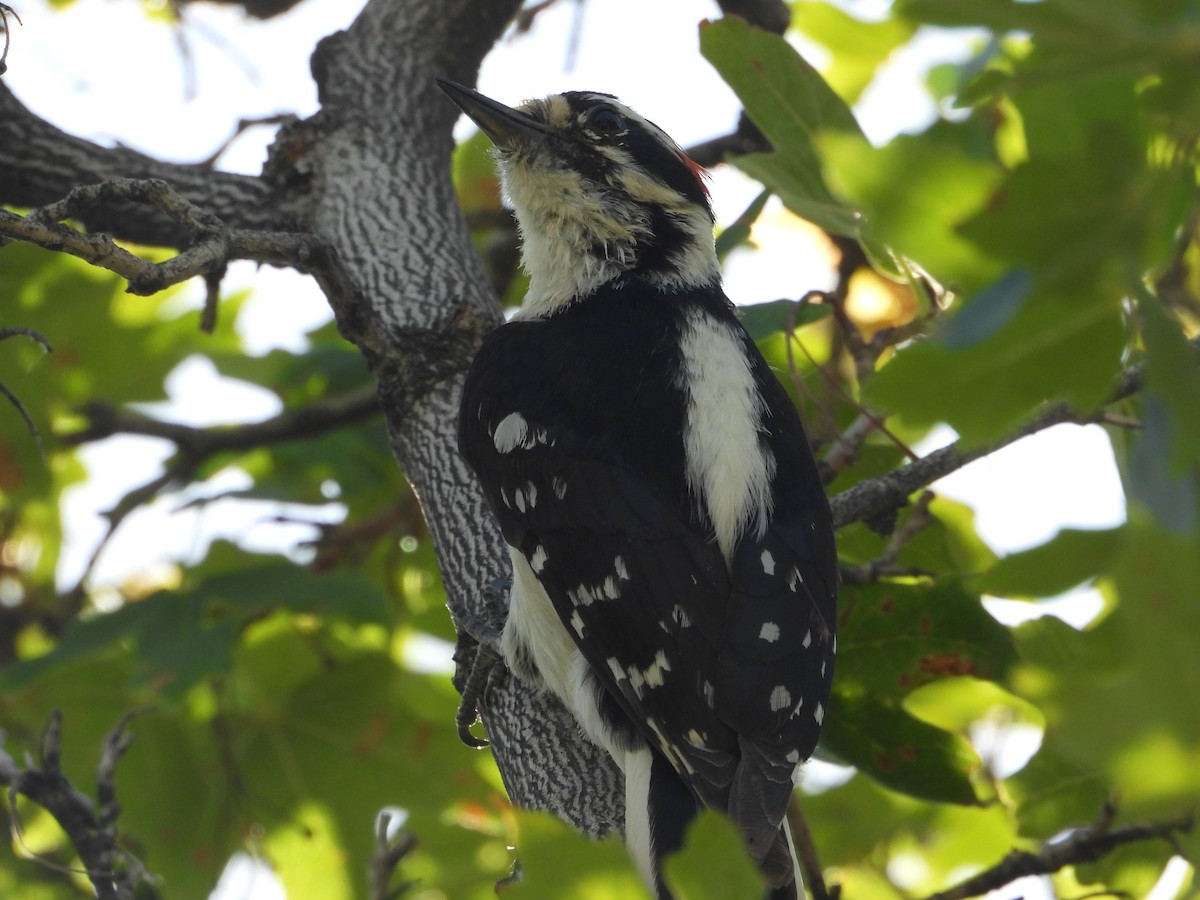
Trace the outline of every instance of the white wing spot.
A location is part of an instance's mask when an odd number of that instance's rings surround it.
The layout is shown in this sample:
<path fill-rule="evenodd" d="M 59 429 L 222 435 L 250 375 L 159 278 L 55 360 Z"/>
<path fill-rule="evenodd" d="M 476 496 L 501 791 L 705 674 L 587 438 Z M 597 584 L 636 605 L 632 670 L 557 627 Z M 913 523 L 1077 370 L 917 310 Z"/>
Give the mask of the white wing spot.
<path fill-rule="evenodd" d="M 796 592 L 799 585 L 803 580 L 798 568 L 793 568 L 788 579 L 788 587 L 792 592 Z"/>
<path fill-rule="evenodd" d="M 625 679 L 625 672 L 618 659 L 614 657 L 608 657 L 607 663 L 613 675 L 615 681 L 619 682 Z"/>
<path fill-rule="evenodd" d="M 554 494 L 560 500 L 564 499 L 567 488 L 565 480 L 560 476 L 554 475 L 552 479 L 551 483 Z"/>
<path fill-rule="evenodd" d="M 715 708 L 715 690 L 713 684 L 706 680 L 703 685 L 703 694 L 707 705 L 711 708 Z"/>
<path fill-rule="evenodd" d="M 802 642 L 802 646 L 805 650 L 810 647 L 812 643 L 812 634 L 811 629 L 806 632 Z"/>
<path fill-rule="evenodd" d="M 573 613 L 570 621 L 573 629 L 581 639 L 584 635 L 584 623 L 577 609 Z"/>
<path fill-rule="evenodd" d="M 625 562 L 623 556 L 617 555 L 614 560 L 614 566 L 615 574 L 622 580 L 630 580 L 630 576 Z"/>
<path fill-rule="evenodd" d="M 775 561 L 773 556 L 769 550 L 764 549 L 761 556 L 761 561 L 764 573 L 769 576 L 774 575 L 775 565 Z"/>
<path fill-rule="evenodd" d="M 696 748 L 701 749 L 705 748 L 705 735 L 697 730 L 695 729 L 690 729 L 685 736 L 689 744 Z"/>
<path fill-rule="evenodd" d="M 542 572 L 548 559 L 548 554 L 543 545 L 538 545 L 530 558 L 530 565 L 534 572 L 538 573 Z"/>
<path fill-rule="evenodd" d="M 520 446 L 524 446 L 528 433 L 528 424 L 522 415 L 516 411 L 504 417 L 497 425 L 492 435 L 496 450 L 501 453 L 508 453 Z"/>
<path fill-rule="evenodd" d="M 689 627 L 692 623 L 685 609 L 680 605 L 676 604 L 672 610 L 672 617 L 680 628 L 684 628 Z"/>
<path fill-rule="evenodd" d="M 789 718 L 794 718 L 799 715 L 804 703 L 804 698 L 802 694 L 799 701 L 794 708 L 790 714 Z"/>
<path fill-rule="evenodd" d="M 514 493 L 514 499 L 517 510 L 523 513 L 526 511 L 526 499 L 523 490 L 517 488 Z"/>
<path fill-rule="evenodd" d="M 800 754 L 798 750 L 794 749 L 786 753 L 786 760 L 791 763 L 796 764 L 800 762 Z"/>
<path fill-rule="evenodd" d="M 607 599 L 617 599 L 621 596 L 617 581 L 613 576 L 609 576 L 604 581 L 602 586 L 603 594 Z"/>
<path fill-rule="evenodd" d="M 823 723 L 824 713 L 824 709 L 822 704 L 818 703 L 814 711 L 814 720 L 818 726 Z"/>
<path fill-rule="evenodd" d="M 773 643 L 779 639 L 781 631 L 779 625 L 773 622 L 765 622 L 762 626 L 759 634 L 759 638 L 769 643 Z"/>
<path fill-rule="evenodd" d="M 771 711 L 776 712 L 790 706 L 792 701 L 790 692 L 785 685 L 776 685 L 772 691 L 769 699 Z"/>
<path fill-rule="evenodd" d="M 645 678 L 643 672 L 636 666 L 630 666 L 627 671 L 630 683 L 636 695 L 639 699 L 643 697 L 643 688 L 645 684 Z"/>
<path fill-rule="evenodd" d="M 532 482 L 528 482 L 526 488 L 526 493 L 528 505 L 531 509 L 536 506 L 538 490 L 536 485 Z"/>
<path fill-rule="evenodd" d="M 669 663 L 663 651 L 659 651 L 656 655 L 654 662 L 643 673 L 646 685 L 650 687 L 660 687 L 664 684 L 663 674 L 671 670 Z"/>

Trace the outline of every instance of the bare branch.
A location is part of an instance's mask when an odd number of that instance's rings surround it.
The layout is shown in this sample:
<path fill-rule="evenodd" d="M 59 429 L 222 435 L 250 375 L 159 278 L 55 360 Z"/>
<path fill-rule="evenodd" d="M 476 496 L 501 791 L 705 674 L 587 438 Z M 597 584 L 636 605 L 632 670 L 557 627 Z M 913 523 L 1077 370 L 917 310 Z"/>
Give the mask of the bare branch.
<path fill-rule="evenodd" d="M 24 404 L 4 383 L 0 381 L 0 392 L 17 411 L 22 418 L 30 434 L 34 439 L 40 452 L 44 457 L 44 452 L 41 435 L 36 425 Z M 0 341 L 15 336 L 23 336 L 28 337 L 38 343 L 48 353 L 52 352 L 52 347 L 46 338 L 39 332 L 32 329 L 16 326 L 0 328 Z"/>
<path fill-rule="evenodd" d="M 35 115 L 18 100 L 4 81 L 0 79 L 0 203 L 18 207 L 35 207 L 56 201 L 78 185 L 98 183 L 120 177 L 164 179 L 183 196 L 217 214 L 228 227 L 270 231 L 301 230 L 304 199 L 296 190 L 285 191 L 271 179 L 218 171 L 205 164 L 183 164 L 163 162 L 122 146 L 106 147 L 69 134 Z M 185 247 L 191 235 L 155 207 L 131 203 L 92 208 L 81 218 L 88 231 L 108 233 L 116 238 L 154 246 Z"/>
<path fill-rule="evenodd" d="M 841 572 L 841 580 L 843 584 L 864 585 L 874 583 L 883 577 L 928 575 L 929 573 L 914 569 L 896 567 L 895 561 L 900 551 L 915 535 L 935 521 L 934 517 L 929 510 L 929 505 L 935 496 L 932 491 L 927 490 L 922 493 L 913 510 L 901 526 L 894 530 L 880 556 L 870 562 L 857 566 L 843 568 Z"/>
<path fill-rule="evenodd" d="M 408 830 L 401 829 L 393 836 L 389 837 L 391 814 L 386 809 L 377 815 L 375 833 L 375 846 L 369 862 L 368 880 L 370 900 L 394 900 L 406 894 L 415 882 L 404 882 L 393 889 L 390 885 L 394 874 L 401 861 L 416 848 L 418 841 Z"/>
<path fill-rule="evenodd" d="M 145 710 L 136 711 L 125 716 L 105 739 L 97 774 L 99 810 L 90 798 L 71 784 L 61 770 L 62 714 L 57 710 L 50 716 L 42 736 L 40 765 L 35 768 L 22 768 L 0 748 L 0 783 L 9 788 L 15 826 L 19 829 L 19 820 L 15 814 L 15 796 L 24 795 L 50 813 L 69 838 L 81 860 L 100 900 L 133 900 L 138 887 L 150 877 L 140 862 L 118 844 L 117 820 L 120 810 L 116 800 L 114 779 L 117 764 L 132 742 L 126 728 L 130 720 Z"/>
<path fill-rule="evenodd" d="M 942 448 L 887 474 L 864 481 L 830 499 L 836 528 L 886 515 L 905 505 L 912 493 L 982 457 L 989 455 L 1018 440 L 1055 425 L 1068 423 L 1089 424 L 1103 416 L 1103 410 L 1088 416 L 1081 415 L 1065 403 L 1057 403 L 1050 406 L 1028 425 L 988 445 L 969 449 L 960 449 L 961 441 Z M 1143 368 L 1140 364 L 1127 368 L 1121 375 L 1107 403 L 1113 403 L 1131 396 L 1142 388 Z M 1189 343 L 1200 354 L 1200 338 L 1193 338 Z"/>
<path fill-rule="evenodd" d="M 64 594 L 64 600 L 72 608 L 83 602 L 85 584 L 101 554 L 124 519 L 137 508 L 152 500 L 171 485 L 188 481 L 206 460 L 220 453 L 245 451 L 278 443 L 311 437 L 379 414 L 379 403 L 373 385 L 357 391 L 316 401 L 301 407 L 289 409 L 261 422 L 231 427 L 201 428 L 159 420 L 128 409 L 97 401 L 87 404 L 81 411 L 89 420 L 87 428 L 60 438 L 68 446 L 76 446 L 121 434 L 161 438 L 175 443 L 178 453 L 159 475 L 128 493 L 111 509 L 104 514 L 109 526 L 93 552 L 75 586 Z"/>
<path fill-rule="evenodd" d="M 235 426 L 201 428 L 159 420 L 128 409 L 97 401 L 87 404 L 81 411 L 90 419 L 87 428 L 61 438 L 70 447 L 121 434 L 132 434 L 166 439 L 176 444 L 181 453 L 200 462 L 220 452 L 237 452 L 281 442 L 314 436 L 364 419 L 380 412 L 373 385 L 349 393 L 323 398 L 303 406 L 288 409 L 260 422 Z"/>
<path fill-rule="evenodd" d="M 7 65 L 6 60 L 10 45 L 10 28 L 7 17 L 11 14 L 18 24 L 23 24 L 19 16 L 12 7 L 4 3 L 0 3 L 0 26 L 4 33 L 4 46 L 2 51 L 0 51 L 0 75 L 4 75 L 7 70 Z"/>
<path fill-rule="evenodd" d="M 160 179 L 139 180 L 122 178 L 72 189 L 64 198 L 30 212 L 24 217 L 0 209 L 0 237 L 31 242 L 52 250 L 65 252 L 114 272 L 129 281 L 128 292 L 145 296 L 199 275 L 210 279 L 209 294 L 213 294 L 214 282 L 230 260 L 247 259 L 321 274 L 345 290 L 350 282 L 319 239 L 305 233 L 258 231 L 229 228 L 215 215 L 189 201 Z M 163 213 L 190 235 L 189 249 L 161 263 L 150 262 L 117 245 L 107 234 L 87 234 L 58 223 L 65 219 L 78 219 L 95 207 L 122 203 L 150 205 Z"/>
<path fill-rule="evenodd" d="M 1177 854 L 1179 850 L 1178 836 L 1191 832 L 1195 818 L 1190 814 L 1177 820 L 1143 825 L 1131 825 L 1116 829 L 1110 829 L 1112 813 L 1108 807 L 1095 825 L 1074 830 L 1065 839 L 1048 842 L 1035 852 L 1013 851 L 993 867 L 947 890 L 931 895 L 924 900 L 964 900 L 1002 887 L 1022 877 L 1049 875 L 1071 865 L 1097 861 L 1121 846 L 1151 840 L 1165 841 Z"/>

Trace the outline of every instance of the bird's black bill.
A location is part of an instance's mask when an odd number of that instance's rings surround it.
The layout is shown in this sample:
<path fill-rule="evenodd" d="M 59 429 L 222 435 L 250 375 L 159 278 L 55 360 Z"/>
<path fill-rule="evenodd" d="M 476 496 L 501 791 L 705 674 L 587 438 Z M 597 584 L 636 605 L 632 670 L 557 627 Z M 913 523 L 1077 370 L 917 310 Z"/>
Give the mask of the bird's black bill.
<path fill-rule="evenodd" d="M 548 130 L 542 124 L 524 113 L 500 103 L 470 88 L 438 76 L 435 80 L 442 89 L 481 129 L 498 147 L 508 147 L 519 141 L 543 137 Z"/>

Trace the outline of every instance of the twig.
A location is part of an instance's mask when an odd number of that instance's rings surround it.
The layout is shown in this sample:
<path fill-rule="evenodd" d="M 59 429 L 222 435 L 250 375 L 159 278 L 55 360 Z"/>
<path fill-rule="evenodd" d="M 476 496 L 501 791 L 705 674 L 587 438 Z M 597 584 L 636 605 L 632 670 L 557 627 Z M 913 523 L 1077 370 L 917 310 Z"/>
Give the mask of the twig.
<path fill-rule="evenodd" d="M 811 893 L 813 900 L 837 900 L 840 895 L 840 887 L 836 885 L 831 889 L 827 885 L 824 879 L 823 868 L 817 850 L 814 839 L 803 812 L 798 794 L 794 792 L 789 802 L 786 814 L 786 826 L 790 829 L 800 865 L 804 873 L 805 885 Z"/>
<path fill-rule="evenodd" d="M 217 216 L 192 203 L 160 179 L 137 180 L 120 178 L 74 189 L 61 199 L 22 216 L 0 209 L 0 238 L 22 240 L 53 250 L 64 252 L 111 271 L 128 281 L 128 292 L 144 297 L 196 276 L 219 278 L 228 262 L 243 259 L 279 266 L 287 266 L 317 276 L 325 290 L 343 292 L 340 296 L 353 296 L 356 291 L 330 249 L 316 236 L 304 233 L 248 230 L 227 227 Z M 87 234 L 59 223 L 66 219 L 78 219 L 90 208 L 129 202 L 151 206 L 162 212 L 191 236 L 191 244 L 181 254 L 159 263 L 150 262 L 117 245 L 106 233 Z M 210 281 L 209 296 L 215 291 Z"/>
<path fill-rule="evenodd" d="M 1092 415 L 1080 415 L 1064 402 L 1051 405 L 1029 424 L 988 445 L 971 449 L 960 449 L 961 442 L 956 442 L 889 473 L 862 482 L 830 499 L 835 528 L 841 528 L 858 521 L 869 520 L 904 506 L 912 493 L 982 457 L 989 455 L 1018 440 L 1055 425 L 1067 423 L 1086 424 L 1095 421 L 1102 411 Z M 1124 370 L 1108 400 L 1108 404 L 1127 398 L 1140 390 L 1143 382 L 1143 366 L 1139 364 Z M 1200 354 L 1200 337 L 1190 340 L 1193 350 Z"/>
<path fill-rule="evenodd" d="M 298 121 L 298 117 L 293 113 L 280 113 L 275 115 L 239 119 L 232 134 L 206 159 L 200 161 L 199 165 L 212 167 L 237 139 L 248 130 L 255 127 L 274 125 L 285 125 Z"/>
<path fill-rule="evenodd" d="M 1113 810 L 1108 805 L 1097 823 L 1071 832 L 1065 839 L 1048 842 L 1035 852 L 1013 851 L 993 867 L 947 890 L 930 895 L 923 900 L 964 900 L 1002 887 L 1022 877 L 1052 874 L 1067 866 L 1099 860 L 1120 846 L 1150 840 L 1163 840 L 1178 854 L 1182 855 L 1177 836 L 1191 831 L 1195 820 L 1191 814 L 1173 821 L 1110 829 Z"/>
<path fill-rule="evenodd" d="M 45 455 L 41 434 L 30 414 L 21 400 L 4 383 L 0 381 L 0 392 L 17 411 L 24 421 L 27 429 L 34 440 L 43 459 Z M 25 336 L 40 344 L 47 353 L 53 352 L 53 348 L 43 335 L 35 330 L 17 326 L 0 328 L 0 341 L 15 336 Z M 3 10 L 0 10 L 0 19 L 3 19 Z"/>
<path fill-rule="evenodd" d="M 874 583 L 882 577 L 903 575 L 910 576 L 928 574 L 920 570 L 895 567 L 895 560 L 901 550 L 915 535 L 935 521 L 934 517 L 929 511 L 929 506 L 935 495 L 932 491 L 925 490 L 919 498 L 914 509 L 901 526 L 894 529 L 882 553 L 875 559 L 862 565 L 842 568 L 841 579 L 844 584 L 864 585 Z"/>
<path fill-rule="evenodd" d="M 3 28 L 4 34 L 4 44 L 3 51 L 0 51 L 0 75 L 6 74 L 7 68 L 6 60 L 10 45 L 10 30 L 7 17 L 11 14 L 18 24 L 24 25 L 19 16 L 13 8 L 7 4 L 0 3 L 0 24 Z"/>
<path fill-rule="evenodd" d="M 379 410 L 376 390 L 371 386 L 357 391 L 316 401 L 305 406 L 286 410 L 265 421 L 235 427 L 201 428 L 158 420 L 130 410 L 95 401 L 81 409 L 89 420 L 86 429 L 60 437 L 65 446 L 75 446 L 120 434 L 132 434 L 166 439 L 175 444 L 178 452 L 161 474 L 128 493 L 104 515 L 108 523 L 105 534 L 94 549 L 77 582 L 63 597 L 69 612 L 82 602 L 87 579 L 121 523 L 134 510 L 153 499 L 170 485 L 187 481 L 207 459 L 224 452 L 238 452 L 317 435 L 377 414 Z"/>
<path fill-rule="evenodd" d="M 348 393 L 320 399 L 306 405 L 289 409 L 260 422 L 236 426 L 201 428 L 159 420 L 128 409 L 97 401 L 85 405 L 80 411 L 89 419 L 88 427 L 60 438 L 70 447 L 120 434 L 130 434 L 163 438 L 176 444 L 181 452 L 203 459 L 221 452 L 241 451 L 275 443 L 314 436 L 377 414 L 379 410 L 376 389 L 371 385 Z"/>
<path fill-rule="evenodd" d="M 49 718 L 41 739 L 40 765 L 35 768 L 22 768 L 0 748 L 0 783 L 9 788 L 14 828 L 20 828 L 15 805 L 16 795 L 24 795 L 50 813 L 69 838 L 85 867 L 99 900 L 133 900 L 138 887 L 150 877 L 140 862 L 118 844 L 117 819 L 119 815 L 114 779 L 117 765 L 132 741 L 126 729 L 130 719 L 146 710 L 139 710 L 126 715 L 105 738 L 97 773 L 98 812 L 92 800 L 72 785 L 61 770 L 62 713 L 56 710 Z"/>
<path fill-rule="evenodd" d="M 384 809 L 376 817 L 375 846 L 369 862 L 369 900 L 394 900 L 406 893 L 415 883 L 410 881 L 402 883 L 394 888 L 389 887 L 391 880 L 399 864 L 417 845 L 417 839 L 409 832 L 402 829 L 393 837 L 389 838 L 388 832 L 391 821 L 391 813 Z"/>

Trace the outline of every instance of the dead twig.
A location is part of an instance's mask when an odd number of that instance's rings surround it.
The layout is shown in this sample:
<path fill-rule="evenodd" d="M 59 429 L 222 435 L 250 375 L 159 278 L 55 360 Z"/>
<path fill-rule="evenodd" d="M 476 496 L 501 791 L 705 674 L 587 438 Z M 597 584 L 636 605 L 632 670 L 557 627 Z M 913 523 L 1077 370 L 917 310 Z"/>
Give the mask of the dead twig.
<path fill-rule="evenodd" d="M 415 882 L 406 881 L 393 888 L 389 885 L 400 862 L 417 846 L 417 840 L 411 833 L 401 828 L 390 837 L 392 814 L 386 810 L 382 810 L 376 818 L 375 847 L 369 862 L 369 900 L 395 900 L 408 892 Z"/>
<path fill-rule="evenodd" d="M 25 405 L 4 383 L 0 381 L 0 392 L 11 404 L 22 418 L 27 429 L 37 445 L 40 454 L 44 457 L 44 448 L 40 432 Z M 17 326 L 0 328 L 0 341 L 15 336 L 25 336 L 40 344 L 47 353 L 52 352 L 52 347 L 46 338 L 40 333 L 32 329 Z M 0 9 L 0 19 L 4 12 Z"/>
<path fill-rule="evenodd" d="M 842 567 L 841 578 L 843 584 L 865 585 L 874 583 L 883 577 L 917 576 L 930 574 L 917 569 L 896 566 L 895 561 L 901 550 L 916 534 L 936 521 L 928 507 L 935 496 L 932 491 L 926 490 L 920 496 L 913 510 L 901 525 L 893 530 L 881 554 L 875 559 L 862 565 Z"/>
<path fill-rule="evenodd" d="M 131 410 L 96 401 L 86 405 L 81 411 L 89 420 L 85 429 L 60 437 L 65 446 L 76 446 L 121 434 L 138 435 L 166 439 L 175 444 L 177 451 L 162 473 L 126 494 L 116 505 L 104 514 L 107 524 L 106 532 L 94 549 L 75 586 L 62 595 L 68 614 L 83 602 L 85 585 L 102 553 L 125 518 L 136 509 L 152 500 L 169 487 L 189 481 L 205 461 L 218 454 L 242 452 L 279 443 L 315 436 L 378 414 L 379 406 L 374 385 L 357 391 L 319 400 L 304 406 L 286 410 L 261 422 L 231 427 L 200 428 L 159 420 Z"/>
<path fill-rule="evenodd" d="M 1035 851 L 1013 851 L 993 867 L 947 890 L 930 895 L 923 900 L 965 900 L 1005 886 L 1022 877 L 1049 875 L 1071 865 L 1097 861 L 1121 846 L 1151 840 L 1164 841 L 1177 855 L 1183 855 L 1178 839 L 1179 835 L 1189 833 L 1195 823 L 1192 813 L 1177 820 L 1142 825 L 1136 824 L 1115 828 L 1111 827 L 1115 809 L 1107 803 L 1096 824 L 1071 831 L 1065 838 L 1048 842 Z"/>
<path fill-rule="evenodd" d="M 1064 401 L 1049 406 L 1029 424 L 985 446 L 963 449 L 960 441 L 944 447 L 891 472 L 862 482 L 830 498 L 835 528 L 841 528 L 854 522 L 874 520 L 906 505 L 912 493 L 982 457 L 989 455 L 1018 440 L 1058 424 L 1089 424 L 1098 420 L 1104 415 L 1103 409 L 1087 415 L 1080 414 Z M 1143 366 L 1139 364 L 1125 369 L 1119 377 L 1106 405 L 1125 399 L 1140 391 L 1143 381 Z M 1200 355 L 1200 338 L 1192 338 L 1190 343 L 1194 351 Z"/>
<path fill-rule="evenodd" d="M 10 46 L 10 34 L 11 30 L 8 21 L 8 15 L 11 15 L 18 23 L 24 25 L 19 16 L 13 8 L 7 4 L 0 3 L 0 24 L 4 33 L 4 46 L 2 51 L 0 51 L 0 75 L 6 74 L 7 68 L 6 60 Z"/>
<path fill-rule="evenodd" d="M 209 331 L 214 323 L 215 296 L 228 262 L 245 259 L 272 265 L 290 267 L 317 276 L 328 293 L 344 291 L 343 297 L 357 293 L 329 248 L 316 236 L 304 233 L 247 230 L 227 227 L 219 217 L 187 200 L 161 179 L 143 180 L 120 178 L 73 189 L 65 197 L 22 216 L 0 209 L 0 239 L 26 241 L 54 251 L 64 252 L 109 270 L 128 281 L 128 292 L 144 297 L 197 276 L 206 278 L 208 298 L 203 323 Z M 155 264 L 116 244 L 106 233 L 89 234 L 60 223 L 67 219 L 77 219 L 90 208 L 130 202 L 155 207 L 192 236 L 190 245 L 176 256 Z"/>
<path fill-rule="evenodd" d="M 21 826 L 15 803 L 17 795 L 24 795 L 51 814 L 72 843 L 100 900 L 133 900 L 139 886 L 152 878 L 141 863 L 118 843 L 117 821 L 121 810 L 116 799 L 115 776 L 117 766 L 133 739 L 126 729 L 131 719 L 147 710 L 137 710 L 124 716 L 104 740 L 97 772 L 97 805 L 66 778 L 61 767 L 62 713 L 56 710 L 49 718 L 40 743 L 40 765 L 22 769 L 5 750 L 0 749 L 0 784 L 9 787 L 11 814 L 14 828 L 19 838 Z"/>

